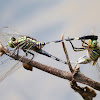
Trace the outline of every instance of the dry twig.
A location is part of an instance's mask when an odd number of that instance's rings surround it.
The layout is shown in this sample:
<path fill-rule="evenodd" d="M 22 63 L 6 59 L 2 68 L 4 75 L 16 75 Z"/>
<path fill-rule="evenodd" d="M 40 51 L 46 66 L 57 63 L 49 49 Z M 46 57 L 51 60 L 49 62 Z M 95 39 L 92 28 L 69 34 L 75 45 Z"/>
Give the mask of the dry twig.
<path fill-rule="evenodd" d="M 21 63 L 22 62 L 28 64 L 26 63 L 30 62 L 29 66 L 32 66 L 46 72 L 61 78 L 66 79 L 70 81 L 72 81 L 73 77 L 71 72 L 64 71 L 56 68 L 54 68 L 50 66 L 45 65 L 35 61 L 34 60 L 30 61 L 30 59 L 24 57 L 22 58 L 22 56 L 18 55 L 19 56 L 15 55 L 12 55 L 8 49 L 6 50 L 3 46 L 3 49 L 6 55 L 10 56 L 11 57 L 16 60 L 19 60 L 19 58 Z M 79 82 L 80 83 L 85 84 L 95 89 L 100 91 L 100 83 L 93 80 L 87 77 L 80 72 L 78 72 L 76 76 L 75 74 L 74 80 L 75 82 Z M 2 45 L 1 42 L 0 45 Z M 20 59 L 21 57 L 22 59 Z M 76 83 L 75 85 L 77 85 Z M 74 86 L 73 84 L 72 86 Z"/>
<path fill-rule="evenodd" d="M 82 96 L 84 100 L 92 100 L 94 96 L 95 98 L 96 94 L 94 90 L 86 86 L 87 87 L 82 87 L 78 86 L 76 82 L 75 77 L 77 77 L 78 73 L 79 72 L 80 72 L 79 68 L 76 64 L 74 70 L 73 69 L 70 62 L 68 55 L 67 50 L 65 46 L 64 42 L 62 42 L 63 49 L 65 53 L 66 58 L 68 63 L 69 68 L 72 74 L 72 79 L 70 83 L 72 89 L 73 89 L 77 92 Z M 64 37 L 64 35 L 62 35 L 61 38 L 62 40 Z"/>

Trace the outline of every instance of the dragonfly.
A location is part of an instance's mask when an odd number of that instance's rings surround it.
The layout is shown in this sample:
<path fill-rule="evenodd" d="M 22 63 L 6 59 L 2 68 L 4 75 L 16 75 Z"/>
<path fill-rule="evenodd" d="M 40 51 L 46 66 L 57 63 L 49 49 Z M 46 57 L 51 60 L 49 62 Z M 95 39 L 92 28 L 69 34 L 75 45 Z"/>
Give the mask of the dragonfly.
<path fill-rule="evenodd" d="M 96 37 L 96 39 L 99 37 L 92 35 L 91 35 L 75 38 L 70 38 L 62 40 L 58 40 L 49 42 L 41 42 L 32 37 L 26 36 L 27 35 L 22 35 L 18 33 L 16 35 L 20 37 L 18 38 L 17 38 L 13 36 L 11 38 L 8 42 L 7 40 L 7 46 L 11 47 L 9 48 L 14 48 L 14 52 L 13 52 L 14 54 L 17 49 L 17 54 L 19 54 L 19 51 L 20 49 L 24 51 L 26 56 L 29 54 L 31 54 L 33 56 L 31 60 L 34 58 L 34 53 L 30 51 L 34 51 L 40 54 L 44 55 L 53 59 L 62 63 L 67 64 L 67 62 L 60 59 L 50 54 L 42 49 L 45 45 L 52 43 L 58 43 L 64 41 L 80 40 L 85 39 L 95 39 Z M 0 80 L 2 80 L 9 75 L 11 74 L 9 73 L 14 71 L 13 70 L 17 69 L 15 68 L 17 64 L 15 64 L 12 68 L 11 66 L 11 70 L 10 68 L 4 75 L 3 73 L 3 77 L 1 76 Z M 23 65 L 25 69 L 30 70 L 32 70 L 32 66 L 27 66 L 29 65 L 25 64 Z M 5 33 L 1 34 L 3 33 L 1 31 L 0 34 L 7 36 L 12 35 L 14 34 Z M 7 28 L 9 27 L 4 27 Z M 11 27 L 10 29 L 12 30 Z"/>
<path fill-rule="evenodd" d="M 97 62 L 100 57 L 100 47 L 97 40 L 99 39 L 97 38 L 93 39 L 89 39 L 87 43 L 85 40 L 81 40 L 82 42 L 82 48 L 79 48 L 75 47 L 71 41 L 69 41 L 73 49 L 73 50 L 77 52 L 78 51 L 82 51 L 87 50 L 87 56 L 80 57 L 77 61 L 76 63 L 79 64 L 87 64 L 91 62 L 92 62 L 92 66 L 96 65 L 99 72 L 100 72 L 100 67 Z"/>

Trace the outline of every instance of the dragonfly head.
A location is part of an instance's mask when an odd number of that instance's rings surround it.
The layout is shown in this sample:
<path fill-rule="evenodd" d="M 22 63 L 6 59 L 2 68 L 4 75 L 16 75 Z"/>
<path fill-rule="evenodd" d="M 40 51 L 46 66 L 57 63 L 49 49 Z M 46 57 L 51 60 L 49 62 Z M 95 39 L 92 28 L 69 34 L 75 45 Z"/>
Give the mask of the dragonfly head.
<path fill-rule="evenodd" d="M 12 48 L 15 48 L 14 41 L 15 43 L 16 39 L 15 37 L 11 37 L 11 38 L 8 42 L 8 46 Z"/>
<path fill-rule="evenodd" d="M 89 39 L 88 41 L 88 45 L 91 47 L 96 47 L 98 42 L 96 41 L 98 40 L 93 40 Z"/>

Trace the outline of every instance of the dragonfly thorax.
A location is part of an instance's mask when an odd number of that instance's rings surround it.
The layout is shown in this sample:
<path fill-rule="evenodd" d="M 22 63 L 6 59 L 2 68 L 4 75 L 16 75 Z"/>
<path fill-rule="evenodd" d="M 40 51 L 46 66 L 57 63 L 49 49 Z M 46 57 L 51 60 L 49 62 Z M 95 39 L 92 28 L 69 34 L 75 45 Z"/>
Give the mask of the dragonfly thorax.
<path fill-rule="evenodd" d="M 100 47 L 98 46 L 94 47 L 96 48 L 91 47 L 93 48 L 88 48 L 88 51 L 89 57 L 92 61 L 96 61 L 100 56 Z"/>
<path fill-rule="evenodd" d="M 42 48 L 43 48 L 46 43 L 44 42 L 37 41 L 37 40 L 28 36 L 24 36 L 22 37 L 21 37 L 17 39 L 14 37 L 11 38 L 8 42 L 8 46 L 12 48 L 15 48 L 16 47 L 24 50 L 25 49 L 36 51 L 41 49 Z"/>

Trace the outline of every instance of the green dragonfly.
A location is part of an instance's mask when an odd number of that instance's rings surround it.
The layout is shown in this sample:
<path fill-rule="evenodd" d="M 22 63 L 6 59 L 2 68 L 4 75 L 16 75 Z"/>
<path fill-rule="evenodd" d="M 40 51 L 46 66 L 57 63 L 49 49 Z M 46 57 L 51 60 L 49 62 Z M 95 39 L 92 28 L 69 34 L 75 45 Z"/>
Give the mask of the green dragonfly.
<path fill-rule="evenodd" d="M 97 68 L 100 73 L 100 67 L 98 63 L 99 62 L 97 62 L 100 57 L 100 47 L 97 40 L 99 38 L 94 38 L 96 39 L 89 39 L 87 43 L 85 40 L 81 40 L 82 42 L 82 48 L 78 48 L 74 47 L 73 43 L 70 41 L 69 41 L 74 51 L 82 51 L 87 50 L 87 56 L 80 57 L 77 61 L 76 63 L 79 64 L 87 64 L 91 62 L 93 62 L 92 66 L 93 65 L 94 66 L 95 64 Z"/>
<path fill-rule="evenodd" d="M 67 62 L 60 59 L 50 54 L 42 49 L 45 45 L 52 43 L 58 43 L 64 41 L 80 40 L 85 39 L 96 39 L 99 37 L 92 35 L 91 35 L 75 38 L 70 38 L 62 40 L 58 40 L 49 42 L 41 42 L 33 38 L 28 36 L 20 35 L 19 33 L 13 34 L 5 32 L 0 32 L 1 35 L 5 37 L 8 37 L 6 38 L 7 42 L 6 42 L 9 47 L 15 50 L 13 50 L 13 55 L 17 50 L 17 54 L 19 54 L 19 52 L 20 48 L 23 52 L 24 50 L 26 57 L 29 53 L 30 54 L 33 56 L 31 60 L 34 58 L 34 53 L 31 51 L 34 51 L 40 54 L 44 55 L 53 59 L 62 63 L 67 64 Z M 7 72 L 4 73 L 3 72 L 2 70 L 2 72 L 3 74 L 0 76 L 0 81 L 1 81 L 6 77 L 16 70 L 16 66 L 17 64 L 13 65 L 12 66 L 10 69 L 7 69 Z M 24 67 L 28 70 L 32 70 L 32 68 L 29 68 L 32 66 L 28 66 L 28 68 L 26 67 Z M 9 41 L 7 40 L 9 36 L 12 36 L 10 40 Z M 9 27 L 4 27 L 7 28 Z M 2 62 L 3 64 L 3 59 Z M 5 62 L 5 59 L 4 60 Z"/>

